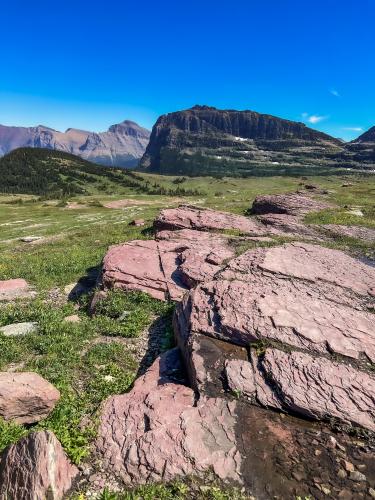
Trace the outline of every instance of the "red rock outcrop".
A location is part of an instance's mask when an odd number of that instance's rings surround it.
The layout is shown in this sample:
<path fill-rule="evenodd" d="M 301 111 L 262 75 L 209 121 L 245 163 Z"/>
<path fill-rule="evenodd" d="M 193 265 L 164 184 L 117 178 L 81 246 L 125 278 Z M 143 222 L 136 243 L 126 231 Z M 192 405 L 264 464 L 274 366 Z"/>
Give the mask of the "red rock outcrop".
<path fill-rule="evenodd" d="M 98 443 L 98 450 L 104 461 L 105 468 L 109 468 L 127 484 L 132 482 L 143 483 L 152 481 L 169 480 L 178 476 L 207 471 L 213 469 L 220 478 L 225 479 L 240 480 L 241 458 L 235 444 L 235 403 L 219 398 L 203 399 L 194 407 L 194 392 L 183 384 L 178 375 L 181 370 L 179 350 L 174 348 L 158 358 L 144 376 L 138 379 L 129 394 L 111 397 L 106 403 L 102 415 Z"/>
<path fill-rule="evenodd" d="M 267 231 L 262 226 L 256 219 L 239 215 L 188 205 L 182 205 L 177 208 L 165 209 L 161 211 L 155 222 L 155 228 L 159 230 L 167 230 L 192 229 L 202 231 L 223 231 L 227 230 L 240 232 L 247 235 L 260 236 L 265 235 Z"/>
<path fill-rule="evenodd" d="M 189 474 L 199 474 L 212 470 L 222 479 L 253 486 L 266 481 L 255 476 L 256 461 L 263 460 L 256 451 L 269 450 L 271 463 L 277 441 L 294 443 L 295 420 L 280 430 L 264 408 L 270 408 L 305 418 L 323 421 L 334 419 L 342 424 L 359 426 L 375 432 L 375 377 L 367 371 L 367 364 L 375 362 L 375 317 L 372 313 L 375 277 L 375 268 L 342 252 L 307 243 L 294 243 L 252 249 L 235 258 L 227 236 L 209 232 L 218 229 L 220 215 L 189 207 L 163 211 L 156 225 L 159 230 L 155 241 L 129 243 L 111 250 L 104 262 L 104 285 L 129 289 L 141 287 L 158 298 L 170 297 L 180 301 L 174 319 L 174 330 L 191 388 L 185 385 L 177 348 L 158 358 L 148 372 L 136 382 L 131 393 L 109 398 L 103 409 L 97 447 L 105 469 L 110 469 L 127 484 L 166 480 Z M 277 492 L 289 498 L 292 490 L 275 466 L 269 469 L 277 483 Z M 291 218 L 288 223 L 303 226 L 301 219 L 306 207 L 292 215 L 271 214 L 272 217 Z M 263 435 L 253 420 L 260 415 L 269 432 Z M 263 441 L 260 449 L 253 447 L 260 432 Z M 306 443 L 313 441 L 304 434 Z"/>
<path fill-rule="evenodd" d="M 328 208 L 332 208 L 332 205 L 324 201 L 318 200 L 304 193 L 297 193 L 257 196 L 252 205 L 251 212 L 256 215 L 273 214 L 282 214 L 294 216 L 303 216 L 310 212 L 323 210 Z"/>
<path fill-rule="evenodd" d="M 102 281 L 105 288 L 110 288 L 114 287 L 126 290 L 141 290 L 160 300 L 180 300 L 187 289 L 205 279 L 213 277 L 225 261 L 234 256 L 234 251 L 229 245 L 229 238 L 223 235 L 216 235 L 211 233 L 188 230 L 158 232 L 158 240 L 137 240 L 110 248 L 103 261 Z"/>
<path fill-rule="evenodd" d="M 0 468 L 0 500 L 14 500 L 18 499 L 27 500 L 40 500 L 44 499 L 59 500 L 67 493 L 72 486 L 72 482 L 78 473 L 78 469 L 70 463 L 60 443 L 51 431 L 40 431 L 31 434 L 9 447 L 2 456 Z"/>
<path fill-rule="evenodd" d="M 38 374 L 31 372 L 10 373 L 4 372 L 0 374 L 0 416 L 7 420 L 12 420 L 20 424 L 29 424 L 37 422 L 46 417 L 53 409 L 60 397 L 59 391 L 51 384 Z"/>
<path fill-rule="evenodd" d="M 358 239 L 370 242 L 375 242 L 375 229 L 365 227 L 357 226 L 349 226 L 330 224 L 325 225 L 320 228 L 325 232 L 331 235 L 351 238 Z"/>
<path fill-rule="evenodd" d="M 321 420 L 336 418 L 345 423 L 361 426 L 371 431 L 375 431 L 375 378 L 369 374 L 342 363 L 338 363 L 322 357 L 315 357 L 303 352 L 284 352 L 277 349 L 267 348 L 264 354 L 258 357 L 252 352 L 252 364 L 244 360 L 231 360 L 226 362 L 225 371 L 230 389 L 242 395 L 255 398 L 262 406 L 271 407 L 307 417 Z"/>

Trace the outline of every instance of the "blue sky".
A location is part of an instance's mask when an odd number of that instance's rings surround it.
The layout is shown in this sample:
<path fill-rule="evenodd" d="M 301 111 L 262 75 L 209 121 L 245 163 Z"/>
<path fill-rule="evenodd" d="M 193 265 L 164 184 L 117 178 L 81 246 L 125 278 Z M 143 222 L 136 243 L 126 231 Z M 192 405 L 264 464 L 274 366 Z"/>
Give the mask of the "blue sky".
<path fill-rule="evenodd" d="M 50 2 L 14 0 L 2 3 L 0 14 L 1 27 L 0 100 L 0 123 L 31 126 L 41 123 L 60 130 L 72 127 L 103 131 L 111 124 L 130 118 L 150 128 L 160 114 L 190 107 L 195 104 L 207 104 L 222 108 L 249 109 L 301 121 L 338 137 L 351 139 L 375 124 L 375 0 L 277 0 L 232 0 L 146 1 L 122 0 L 103 1 L 71 0 Z"/>

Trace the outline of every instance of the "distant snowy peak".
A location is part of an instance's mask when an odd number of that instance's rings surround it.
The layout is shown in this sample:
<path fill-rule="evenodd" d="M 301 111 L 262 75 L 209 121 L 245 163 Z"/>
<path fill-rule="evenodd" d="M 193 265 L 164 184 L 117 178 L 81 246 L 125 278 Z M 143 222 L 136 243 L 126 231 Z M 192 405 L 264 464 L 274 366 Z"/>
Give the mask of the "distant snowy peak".
<path fill-rule="evenodd" d="M 109 166 L 129 167 L 137 165 L 144 152 L 149 141 L 150 131 L 129 120 L 126 120 L 118 124 L 113 125 L 105 132 L 97 133 L 73 128 L 69 128 L 64 132 L 57 131 L 43 125 L 39 125 L 35 127 L 17 127 L 0 125 L 0 156 L 4 155 L 13 150 L 20 147 L 36 147 L 60 150 L 77 155 L 96 163 Z"/>

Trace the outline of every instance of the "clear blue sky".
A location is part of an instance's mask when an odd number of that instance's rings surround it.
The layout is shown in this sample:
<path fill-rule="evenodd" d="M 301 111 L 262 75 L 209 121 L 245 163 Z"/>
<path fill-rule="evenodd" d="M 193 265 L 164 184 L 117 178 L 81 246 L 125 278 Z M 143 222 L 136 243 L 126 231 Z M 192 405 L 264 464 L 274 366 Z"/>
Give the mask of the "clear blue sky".
<path fill-rule="evenodd" d="M 11 0 L 2 3 L 0 13 L 1 60 L 0 65 L 0 123 L 29 126 L 42 123 L 61 130 L 70 127 L 101 130 L 124 119 L 132 119 L 150 128 L 160 114 L 189 107 L 195 104 L 207 104 L 222 108 L 250 109 L 308 123 L 316 128 L 346 139 L 355 137 L 375 123 L 375 0 L 233 0 L 229 2 L 217 0 L 160 1 L 110 0 L 106 2 L 78 0 L 44 2 Z"/>

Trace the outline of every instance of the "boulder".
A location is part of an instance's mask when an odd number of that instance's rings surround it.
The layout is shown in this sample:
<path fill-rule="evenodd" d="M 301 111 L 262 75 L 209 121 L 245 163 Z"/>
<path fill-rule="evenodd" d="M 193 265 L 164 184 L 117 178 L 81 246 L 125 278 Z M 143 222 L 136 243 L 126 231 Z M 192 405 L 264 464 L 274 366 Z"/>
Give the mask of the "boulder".
<path fill-rule="evenodd" d="M 165 209 L 161 211 L 158 217 L 155 221 L 154 225 L 157 230 L 167 230 L 192 229 L 202 231 L 237 231 L 246 235 L 261 236 L 266 234 L 265 228 L 254 218 L 247 217 L 219 211 L 187 205 L 182 205 L 177 208 Z"/>
<path fill-rule="evenodd" d="M 35 292 L 32 291 L 28 283 L 23 279 L 9 279 L 11 280 L 0 281 L 0 301 L 7 301 L 16 299 L 21 298 L 27 298 L 35 296 Z"/>
<path fill-rule="evenodd" d="M 38 324 L 35 322 L 23 322 L 21 323 L 17 323 L 4 326 L 0 327 L 0 331 L 3 335 L 8 337 L 15 336 L 23 336 L 32 333 L 36 332 Z"/>
<path fill-rule="evenodd" d="M 0 468 L 0 496 L 2 500 L 18 499 L 27 500 L 46 499 L 57 500 L 62 499 L 72 486 L 72 482 L 79 472 L 77 468 L 70 463 L 60 443 L 51 431 L 38 431 L 27 436 L 9 447 L 2 456 Z"/>
<path fill-rule="evenodd" d="M 38 374 L 31 372 L 10 373 L 4 372 L 0 374 L 0 416 L 6 420 L 12 420 L 20 424 L 29 424 L 37 422 L 48 416 L 55 406 L 60 397 L 59 391 L 51 384 Z"/>
<path fill-rule="evenodd" d="M 158 232 L 158 240 L 137 240 L 110 248 L 103 261 L 102 282 L 105 289 L 114 288 L 120 288 L 124 290 L 139 290 L 148 293 L 153 297 L 162 300 L 180 300 L 187 289 L 203 280 L 214 276 L 221 268 L 224 262 L 234 256 L 234 251 L 229 244 L 229 238 L 223 235 L 217 235 L 210 233 L 187 230 Z"/>
<path fill-rule="evenodd" d="M 324 201 L 316 199 L 304 193 L 295 192 L 295 193 L 257 196 L 252 205 L 251 212 L 256 215 L 271 214 L 284 214 L 294 216 L 303 216 L 310 212 L 320 211 L 331 207 L 333 206 Z"/>

